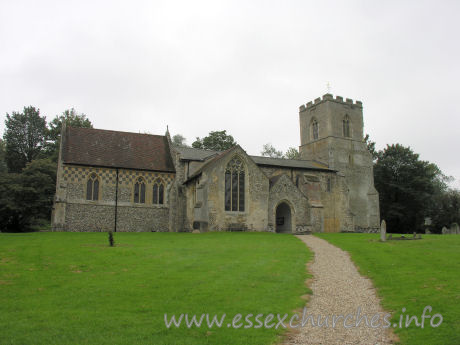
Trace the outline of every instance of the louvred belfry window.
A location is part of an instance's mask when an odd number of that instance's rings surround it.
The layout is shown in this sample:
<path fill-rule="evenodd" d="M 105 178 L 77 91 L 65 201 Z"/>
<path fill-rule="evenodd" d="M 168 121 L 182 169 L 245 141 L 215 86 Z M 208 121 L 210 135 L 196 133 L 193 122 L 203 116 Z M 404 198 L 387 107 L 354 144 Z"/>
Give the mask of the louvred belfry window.
<path fill-rule="evenodd" d="M 228 164 L 225 171 L 225 211 L 231 211 L 244 212 L 245 208 L 245 173 L 244 166 L 242 160 L 238 157 L 234 157 Z"/>

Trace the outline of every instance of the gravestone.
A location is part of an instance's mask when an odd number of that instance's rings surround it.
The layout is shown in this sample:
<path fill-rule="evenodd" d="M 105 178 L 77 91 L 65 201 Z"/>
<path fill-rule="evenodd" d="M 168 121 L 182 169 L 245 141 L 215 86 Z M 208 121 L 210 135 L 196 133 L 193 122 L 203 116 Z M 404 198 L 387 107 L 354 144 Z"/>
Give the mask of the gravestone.
<path fill-rule="evenodd" d="M 413 234 L 413 239 L 417 239 L 416 238 L 417 235 L 415 231 Z"/>
<path fill-rule="evenodd" d="M 456 223 L 452 223 L 450 227 L 450 230 L 451 234 L 460 234 L 460 228 L 458 224 Z"/>
<path fill-rule="evenodd" d="M 380 240 L 384 242 L 386 241 L 386 224 L 385 220 L 382 220 L 380 228 Z"/>
<path fill-rule="evenodd" d="M 447 228 L 444 226 L 442 229 L 442 234 L 448 234 L 449 233 Z"/>
<path fill-rule="evenodd" d="M 417 236 L 418 239 L 422 239 L 421 234 L 418 234 L 418 238 Z"/>
<path fill-rule="evenodd" d="M 388 238 L 388 240 L 392 240 L 392 234 L 390 234 Z"/>

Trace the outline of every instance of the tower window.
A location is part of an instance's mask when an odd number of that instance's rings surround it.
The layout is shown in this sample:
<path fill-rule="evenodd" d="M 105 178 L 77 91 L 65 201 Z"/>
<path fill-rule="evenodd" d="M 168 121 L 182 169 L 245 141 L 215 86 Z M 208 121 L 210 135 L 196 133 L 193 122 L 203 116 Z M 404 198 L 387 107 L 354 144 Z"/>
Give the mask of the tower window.
<path fill-rule="evenodd" d="M 328 177 L 326 182 L 327 182 L 326 188 L 327 192 L 331 192 L 332 186 L 331 178 L 329 177 Z"/>
<path fill-rule="evenodd" d="M 350 120 L 347 114 L 343 120 L 343 136 L 349 138 L 351 137 L 350 128 Z"/>
<path fill-rule="evenodd" d="M 97 176 L 95 173 L 91 173 L 88 179 L 87 184 L 86 195 L 86 199 L 94 201 L 98 200 L 99 190 L 99 181 Z"/>
<path fill-rule="evenodd" d="M 136 182 L 134 186 L 134 203 L 145 203 L 145 184 L 144 180 L 140 177 L 139 177 Z"/>
<path fill-rule="evenodd" d="M 315 118 L 312 122 L 312 126 L 311 124 L 312 130 L 312 135 L 314 140 L 318 139 L 319 135 L 319 128 L 318 123 Z"/>
<path fill-rule="evenodd" d="M 225 211 L 235 211 L 244 212 L 245 208 L 245 175 L 243 163 L 238 157 L 234 157 L 228 164 L 226 168 L 225 175 Z"/>

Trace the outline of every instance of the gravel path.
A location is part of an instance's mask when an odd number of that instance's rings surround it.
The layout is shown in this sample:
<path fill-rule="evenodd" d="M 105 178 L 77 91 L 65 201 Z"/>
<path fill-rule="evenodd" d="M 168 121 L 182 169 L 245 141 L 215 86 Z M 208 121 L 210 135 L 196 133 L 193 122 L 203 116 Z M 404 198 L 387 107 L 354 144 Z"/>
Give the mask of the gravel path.
<path fill-rule="evenodd" d="M 383 318 L 386 313 L 381 307 L 372 284 L 370 280 L 361 276 L 352 262 L 348 253 L 330 244 L 326 241 L 311 235 L 299 235 L 298 237 L 315 253 L 314 260 L 308 267 L 313 276 L 310 286 L 313 292 L 307 304 L 307 315 L 314 315 L 316 326 L 318 316 L 321 316 L 321 324 L 329 316 L 328 323 L 329 327 L 313 327 L 310 319 L 304 327 L 300 327 L 293 331 L 284 344 L 288 345 L 295 344 L 334 345 L 355 344 L 375 345 L 392 344 L 395 338 L 390 328 L 373 328 L 366 326 L 366 321 L 363 317 L 360 327 L 355 327 L 357 319 L 357 308 L 361 307 L 361 316 L 366 315 L 370 325 L 372 318 L 375 314 L 379 315 L 378 324 L 384 324 Z M 344 327 L 344 318 L 338 319 L 335 328 L 332 327 L 332 315 L 340 315 L 345 316 L 350 313 L 353 317 L 347 319 L 346 326 L 353 325 L 350 329 Z"/>

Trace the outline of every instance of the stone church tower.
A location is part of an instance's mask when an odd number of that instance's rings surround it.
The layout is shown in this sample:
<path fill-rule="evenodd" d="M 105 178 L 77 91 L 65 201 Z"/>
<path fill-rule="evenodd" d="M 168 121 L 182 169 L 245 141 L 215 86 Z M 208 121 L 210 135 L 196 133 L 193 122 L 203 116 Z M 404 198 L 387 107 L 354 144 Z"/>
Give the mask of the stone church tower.
<path fill-rule="evenodd" d="M 349 214 L 355 231 L 375 231 L 379 226 L 379 207 L 378 194 L 374 186 L 373 168 L 372 157 L 363 138 L 363 119 L 362 102 L 346 98 L 345 102 L 341 96 L 334 97 L 330 94 L 326 94 L 322 98 L 318 98 L 314 101 L 301 106 L 299 110 L 301 145 L 299 149 L 302 159 L 316 160 L 327 164 L 329 168 L 337 171 L 345 177 L 345 188 L 347 189 Z"/>

